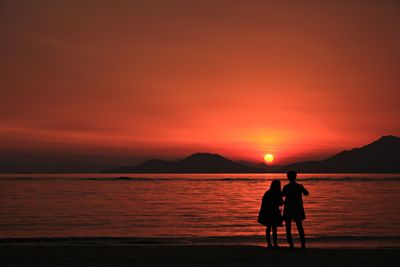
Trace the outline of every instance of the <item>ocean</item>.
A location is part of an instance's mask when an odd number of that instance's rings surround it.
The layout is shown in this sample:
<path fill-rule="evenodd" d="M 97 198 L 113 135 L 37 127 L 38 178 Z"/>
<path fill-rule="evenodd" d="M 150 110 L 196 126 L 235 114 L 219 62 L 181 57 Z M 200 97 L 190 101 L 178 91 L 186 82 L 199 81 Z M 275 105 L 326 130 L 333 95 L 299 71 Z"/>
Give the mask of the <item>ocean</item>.
<path fill-rule="evenodd" d="M 285 174 L 0 174 L 0 240 L 13 239 L 46 240 L 50 238 L 58 238 L 62 240 L 78 240 L 82 242 L 115 242 L 134 244 L 196 245 L 207 244 L 236 244 L 265 245 L 265 228 L 256 222 L 262 196 L 273 179 L 280 179 L 284 186 L 287 182 Z M 309 190 L 310 195 L 303 198 L 307 219 L 303 222 L 309 247 L 371 247 L 400 247 L 400 174 L 300 174 L 297 180 Z M 278 229 L 279 242 L 282 246 L 286 246 L 284 226 Z M 299 243 L 295 225 L 292 226 L 295 242 Z"/>

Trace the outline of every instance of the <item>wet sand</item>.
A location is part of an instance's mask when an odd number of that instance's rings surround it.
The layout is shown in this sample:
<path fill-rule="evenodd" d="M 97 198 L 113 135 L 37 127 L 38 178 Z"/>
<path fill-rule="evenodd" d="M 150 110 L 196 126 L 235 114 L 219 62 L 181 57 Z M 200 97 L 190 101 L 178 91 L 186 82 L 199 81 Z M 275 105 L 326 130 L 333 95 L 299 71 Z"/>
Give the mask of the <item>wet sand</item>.
<path fill-rule="evenodd" d="M 62 244 L 58 245 L 50 244 L 14 244 L 6 242 L 0 245 L 1 266 L 309 266 L 353 266 L 400 266 L 400 249 L 319 249 L 315 248 L 303 250 L 299 249 L 292 250 L 283 248 L 276 250 L 253 246 L 219 245 L 195 246 L 137 245 L 96 245 L 78 244 L 70 245 Z"/>

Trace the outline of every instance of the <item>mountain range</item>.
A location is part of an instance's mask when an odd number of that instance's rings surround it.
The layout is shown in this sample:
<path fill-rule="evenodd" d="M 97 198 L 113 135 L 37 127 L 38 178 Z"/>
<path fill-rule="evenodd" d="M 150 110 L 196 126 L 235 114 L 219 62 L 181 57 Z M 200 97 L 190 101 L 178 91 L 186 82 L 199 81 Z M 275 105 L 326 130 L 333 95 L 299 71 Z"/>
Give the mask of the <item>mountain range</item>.
<path fill-rule="evenodd" d="M 301 162 L 279 167 L 268 166 L 264 163 L 256 164 L 248 164 L 241 162 L 236 162 L 223 157 L 221 155 L 208 153 L 196 153 L 180 161 L 167 161 L 155 159 L 146 161 L 135 166 L 124 166 L 117 168 L 103 171 L 109 173 L 254 173 L 277 172 L 285 172 L 289 170 L 295 170 L 300 172 L 323 173 L 400 173 L 400 138 L 395 136 L 384 136 L 379 139 L 365 146 L 347 151 L 343 151 L 331 157 L 321 161 L 311 161 Z"/>
<path fill-rule="evenodd" d="M 155 159 L 146 161 L 135 166 L 123 166 L 118 168 L 105 171 L 105 172 L 118 173 L 261 173 L 266 171 L 264 169 L 250 166 L 233 161 L 223 157 L 221 155 L 208 153 L 195 153 L 180 161 L 167 161 Z"/>
<path fill-rule="evenodd" d="M 76 161 L 74 162 L 54 162 L 47 160 L 32 162 L 21 162 L 17 160 L 7 159 L 0 161 L 0 173 L 97 173 L 101 172 L 106 173 L 262 173 L 285 172 L 292 169 L 300 172 L 319 173 L 400 173 L 400 137 L 390 136 L 383 136 L 379 139 L 371 143 L 361 147 L 341 152 L 329 158 L 319 161 L 312 161 L 300 162 L 282 166 L 273 165 L 269 166 L 264 163 L 253 163 L 241 161 L 234 161 L 217 154 L 205 153 L 195 153 L 182 160 L 176 161 L 168 161 L 156 159 L 145 161 L 137 165 L 116 167 L 110 164 L 102 165 Z"/>

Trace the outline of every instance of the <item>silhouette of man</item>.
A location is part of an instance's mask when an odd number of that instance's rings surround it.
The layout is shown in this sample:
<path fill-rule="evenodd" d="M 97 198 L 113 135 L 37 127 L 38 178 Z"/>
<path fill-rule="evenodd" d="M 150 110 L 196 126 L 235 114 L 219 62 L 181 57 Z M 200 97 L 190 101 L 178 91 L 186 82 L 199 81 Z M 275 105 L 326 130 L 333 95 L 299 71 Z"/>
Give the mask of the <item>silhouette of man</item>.
<path fill-rule="evenodd" d="M 285 197 L 283 217 L 284 217 L 286 229 L 287 240 L 290 248 L 294 248 L 291 231 L 291 225 L 293 220 L 295 222 L 298 230 L 301 242 L 301 248 L 306 248 L 305 236 L 302 221 L 306 218 L 303 206 L 302 195 L 308 196 L 309 192 L 305 189 L 303 185 L 296 183 L 297 173 L 294 171 L 288 171 L 287 176 L 289 183 L 283 187 L 282 196 Z"/>

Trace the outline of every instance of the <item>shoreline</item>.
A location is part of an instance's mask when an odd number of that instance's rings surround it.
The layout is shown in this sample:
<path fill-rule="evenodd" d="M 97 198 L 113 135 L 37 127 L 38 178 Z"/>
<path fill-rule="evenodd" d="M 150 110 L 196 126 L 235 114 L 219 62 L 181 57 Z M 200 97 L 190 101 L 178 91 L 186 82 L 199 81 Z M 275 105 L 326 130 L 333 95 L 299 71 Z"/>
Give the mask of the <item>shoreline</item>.
<path fill-rule="evenodd" d="M 155 245 L 151 246 L 125 245 L 63 245 L 57 246 L 41 244 L 34 245 L 30 244 L 17 246 L 2 244 L 0 248 L 0 255 L 2 255 L 2 266 L 151 266 L 261 266 L 320 266 L 397 266 L 400 262 L 400 248 L 386 249 L 328 249 L 308 248 L 304 250 L 300 249 L 268 249 L 260 246 L 218 245 L 190 246 L 165 246 Z"/>
<path fill-rule="evenodd" d="M 218 236 L 196 237 L 110 237 L 104 236 L 90 237 L 75 237 L 12 237 L 0 238 L 0 246 L 245 246 L 264 247 L 264 236 Z M 352 236 L 354 237 L 336 236 L 329 237 L 307 237 L 307 247 L 313 249 L 400 249 L 400 237 Z M 278 238 L 278 244 L 283 248 L 287 247 L 286 239 L 283 237 Z M 294 236 L 295 245 L 299 243 L 298 238 Z"/>

